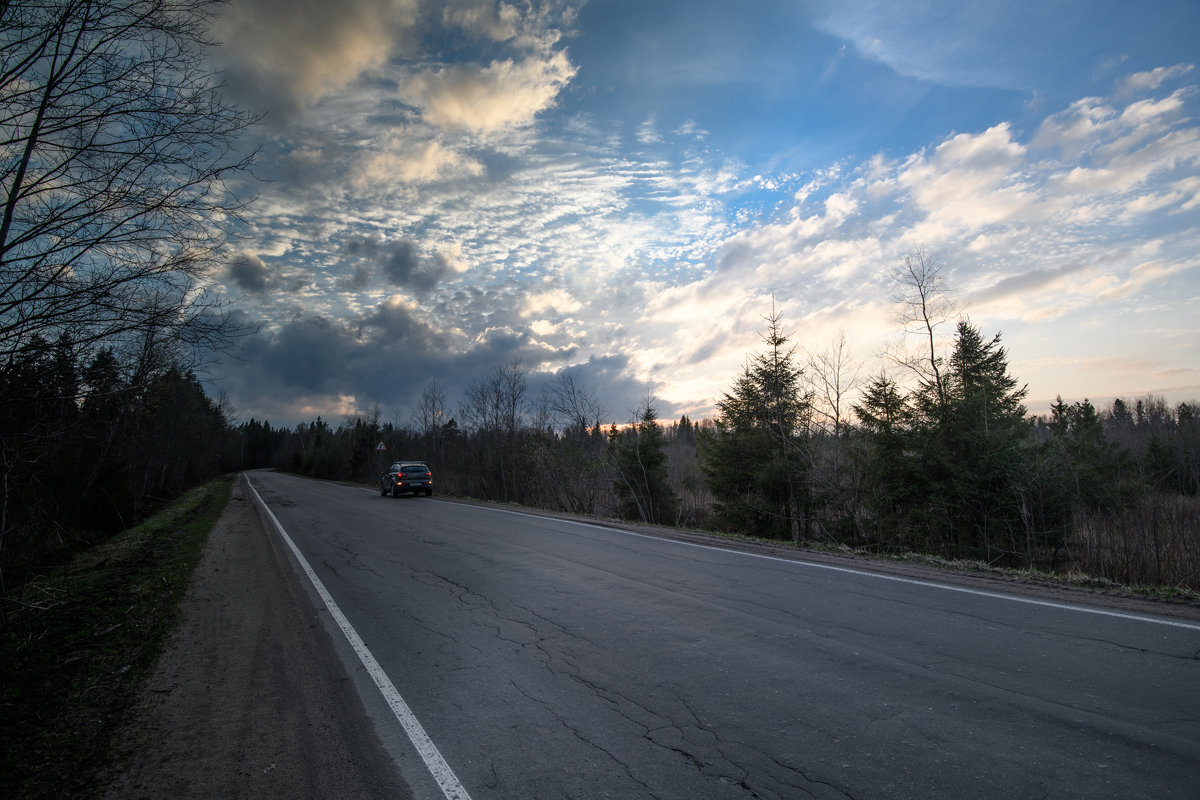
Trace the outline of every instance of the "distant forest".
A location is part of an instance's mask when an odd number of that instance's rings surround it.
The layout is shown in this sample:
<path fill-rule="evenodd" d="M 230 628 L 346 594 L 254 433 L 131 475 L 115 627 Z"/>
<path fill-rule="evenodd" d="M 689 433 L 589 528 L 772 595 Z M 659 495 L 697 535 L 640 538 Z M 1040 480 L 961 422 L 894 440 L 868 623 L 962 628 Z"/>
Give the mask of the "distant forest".
<path fill-rule="evenodd" d="M 1160 397 L 1121 399 L 1100 410 L 1087 401 L 1057 401 L 1048 416 L 1029 417 L 998 336 L 989 339 L 968 322 L 959 322 L 948 358 L 931 360 L 923 377 L 906 390 L 884 373 L 849 391 L 835 380 L 837 357 L 801 360 L 774 316 L 769 318 L 762 351 L 752 356 L 721 399 L 714 419 L 662 422 L 649 396 L 621 427 L 609 423 L 593 396 L 564 371 L 537 397 L 529 395 L 526 374 L 514 361 L 472 381 L 453 413 L 437 380 L 430 380 L 406 422 L 384 421 L 378 408 L 333 424 L 320 418 L 286 430 L 254 419 L 234 424 L 191 373 L 170 361 L 121 362 L 110 348 L 82 360 L 67 336 L 54 343 L 31 341 L 0 372 L 0 438 L 3 442 L 0 565 L 7 590 L 76 548 L 118 532 L 191 487 L 225 472 L 266 467 L 319 478 L 377 486 L 380 473 L 395 458 L 427 461 L 439 494 L 880 553 L 915 552 L 1032 569 L 1078 572 L 1126 583 L 1200 588 L 1200 423 L 1194 402 L 1171 407 Z"/>
<path fill-rule="evenodd" d="M 756 355 L 721 400 L 716 419 L 659 422 L 653 398 L 646 398 L 625 426 L 602 425 L 594 399 L 563 375 L 540 397 L 527 397 L 525 376 L 515 362 L 473 382 L 455 417 L 448 414 L 438 381 L 430 381 L 409 425 L 381 421 L 379 409 L 332 425 L 320 418 L 287 431 L 253 419 L 234 429 L 242 468 L 267 467 L 315 477 L 377 485 L 379 473 L 394 459 L 426 460 L 434 473 L 436 493 L 571 512 L 888 554 L 913 552 L 1019 568 L 1076 572 L 1124 583 L 1200 589 L 1200 423 L 1194 402 L 1171 407 L 1159 396 L 1117 400 L 1100 410 L 1087 401 L 1057 401 L 1048 416 L 1027 416 L 998 337 L 986 340 L 971 324 L 962 322 L 939 384 L 929 381 L 906 393 L 885 375 L 867 382 L 845 420 L 816 400 L 818 391 L 773 324 L 764 353 Z"/>
<path fill-rule="evenodd" d="M 123 530 L 178 494 L 219 474 L 258 467 L 374 486 L 392 460 L 426 460 L 433 472 L 437 494 L 884 554 L 919 553 L 1009 567 L 1081 573 L 1118 582 L 1200 589 L 1200 410 L 1194 402 L 1171 407 L 1157 396 L 1118 400 L 1099 410 L 1086 400 L 1056 402 L 1047 416 L 1030 416 L 998 335 L 988 338 L 967 320 L 958 321 L 944 356 L 936 347 L 894 362 L 906 385 L 884 372 L 862 381 L 856 377 L 843 339 L 825 353 L 800 355 L 772 309 L 759 350 L 733 378 L 712 419 L 660 422 L 654 397 L 645 397 L 623 425 L 614 425 L 588 389 L 563 371 L 536 397 L 519 362 L 506 363 L 471 381 L 460 404 L 450 410 L 440 381 L 429 381 L 406 421 L 384 421 L 378 408 L 333 424 L 321 418 L 285 430 L 255 419 L 236 423 L 166 348 L 143 347 L 143 359 L 120 359 L 110 347 L 88 354 L 64 335 L 52 343 L 33 337 L 0 369 L 0 580 L 8 591 L 73 550 Z M 921 315 L 927 334 L 935 330 L 931 316 Z"/>

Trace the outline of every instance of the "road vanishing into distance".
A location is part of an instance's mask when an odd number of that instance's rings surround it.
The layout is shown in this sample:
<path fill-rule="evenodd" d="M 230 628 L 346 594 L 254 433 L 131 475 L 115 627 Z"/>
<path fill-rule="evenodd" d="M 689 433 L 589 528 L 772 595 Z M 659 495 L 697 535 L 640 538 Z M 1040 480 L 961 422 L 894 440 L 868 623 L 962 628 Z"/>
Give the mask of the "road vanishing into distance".
<path fill-rule="evenodd" d="M 376 727 L 419 797 L 475 798 L 994 798 L 1195 798 L 1200 796 L 1200 622 L 1086 606 L 1087 597 L 1066 603 L 669 540 L 590 523 L 436 499 L 400 498 L 268 472 L 252 472 L 249 480 L 278 523 L 268 534 L 290 539 L 367 653 L 365 663 L 340 632 L 340 647 Z M 383 672 L 396 697 L 379 690 L 373 670 Z"/>

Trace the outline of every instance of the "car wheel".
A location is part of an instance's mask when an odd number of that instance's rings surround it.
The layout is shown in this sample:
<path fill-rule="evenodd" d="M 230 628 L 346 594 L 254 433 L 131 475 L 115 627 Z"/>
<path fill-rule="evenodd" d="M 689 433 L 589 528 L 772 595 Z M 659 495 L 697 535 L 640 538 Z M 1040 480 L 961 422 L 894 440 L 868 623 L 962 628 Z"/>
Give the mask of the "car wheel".
<path fill-rule="evenodd" d="M 381 484 L 381 496 L 387 496 L 388 491 L 386 487 Z"/>
<path fill-rule="evenodd" d="M 433 493 L 431 489 L 425 491 L 425 496 L 427 497 L 431 497 Z"/>

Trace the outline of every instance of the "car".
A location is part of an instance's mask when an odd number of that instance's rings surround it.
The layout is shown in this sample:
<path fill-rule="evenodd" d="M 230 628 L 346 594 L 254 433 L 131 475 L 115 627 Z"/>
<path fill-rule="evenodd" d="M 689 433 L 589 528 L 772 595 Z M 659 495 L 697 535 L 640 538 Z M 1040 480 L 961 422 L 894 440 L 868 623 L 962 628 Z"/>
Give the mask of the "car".
<path fill-rule="evenodd" d="M 431 471 L 425 463 L 420 461 L 399 461 L 393 463 L 381 477 L 380 485 L 381 497 L 390 494 L 394 497 L 398 497 L 402 494 L 417 494 L 422 493 L 427 497 L 433 495 L 433 480 Z"/>

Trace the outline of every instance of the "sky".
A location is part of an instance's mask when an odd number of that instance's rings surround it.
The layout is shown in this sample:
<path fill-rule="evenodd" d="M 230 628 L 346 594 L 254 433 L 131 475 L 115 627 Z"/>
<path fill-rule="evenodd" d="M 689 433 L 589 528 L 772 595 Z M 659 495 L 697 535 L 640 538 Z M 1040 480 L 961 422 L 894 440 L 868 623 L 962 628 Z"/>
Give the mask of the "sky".
<path fill-rule="evenodd" d="M 1056 396 L 1103 406 L 1116 397 L 1163 396 L 1170 404 L 1200 398 L 1200 8 L 1194 0 L 913 0 L 513 0 L 233 0 L 212 31 L 221 44 L 212 54 L 229 98 L 265 118 L 254 130 L 256 197 L 213 285 L 240 322 L 254 330 L 204 372 L 209 391 L 225 396 L 239 421 L 267 420 L 277 427 L 380 410 L 383 420 L 406 425 L 422 391 L 436 378 L 453 416 L 467 386 L 506 364 L 520 363 L 532 398 L 564 371 L 621 423 L 649 396 L 663 420 L 711 417 L 752 354 L 762 352 L 768 317 L 777 312 L 801 363 L 843 345 L 848 389 L 884 372 L 904 381 L 897 356 L 920 343 L 904 335 L 892 272 L 913 252 L 939 265 L 960 314 L 989 337 L 999 334 L 1031 413 L 1044 413 Z"/>

